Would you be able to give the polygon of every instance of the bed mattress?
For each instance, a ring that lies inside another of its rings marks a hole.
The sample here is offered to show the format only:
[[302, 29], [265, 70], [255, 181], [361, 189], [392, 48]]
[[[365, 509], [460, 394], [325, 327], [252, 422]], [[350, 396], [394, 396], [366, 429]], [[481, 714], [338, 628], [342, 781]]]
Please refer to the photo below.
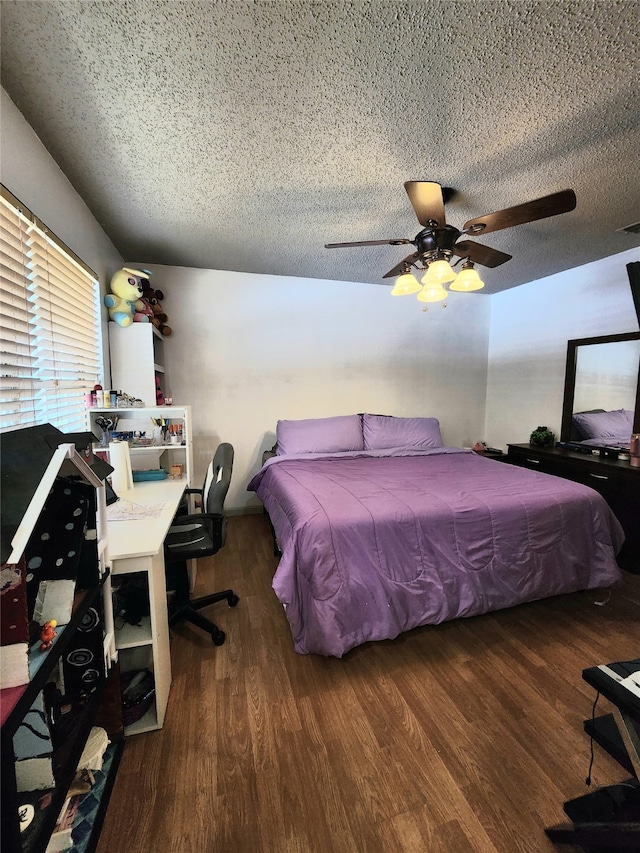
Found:
[[249, 484], [269, 513], [282, 554], [272, 585], [287, 614], [296, 652], [339, 656], [367, 641], [393, 638], [414, 627], [475, 615], [538, 599], [582, 590], [615, 586], [622, 578], [615, 557], [624, 540], [621, 526], [602, 497], [592, 489], [564, 479], [491, 460], [462, 449], [446, 447], [422, 451], [383, 451], [274, 457], [267, 462]]

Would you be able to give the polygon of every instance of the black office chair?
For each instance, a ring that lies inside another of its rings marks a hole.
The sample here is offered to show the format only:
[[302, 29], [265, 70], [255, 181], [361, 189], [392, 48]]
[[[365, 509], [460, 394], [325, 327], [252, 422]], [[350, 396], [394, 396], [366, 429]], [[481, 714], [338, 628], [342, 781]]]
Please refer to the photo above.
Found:
[[225, 639], [225, 633], [212, 622], [199, 613], [200, 609], [225, 599], [231, 608], [239, 602], [238, 596], [230, 589], [193, 599], [189, 598], [189, 580], [186, 562], [190, 559], [214, 555], [224, 546], [226, 539], [226, 521], [223, 509], [231, 478], [235, 448], [230, 443], [220, 443], [209, 466], [202, 489], [186, 489], [185, 494], [189, 500], [191, 495], [200, 495], [200, 510], [176, 516], [164, 542], [164, 551], [167, 576], [167, 588], [175, 592], [175, 597], [170, 609], [169, 625], [186, 620], [210, 633], [214, 644], [221, 645]]

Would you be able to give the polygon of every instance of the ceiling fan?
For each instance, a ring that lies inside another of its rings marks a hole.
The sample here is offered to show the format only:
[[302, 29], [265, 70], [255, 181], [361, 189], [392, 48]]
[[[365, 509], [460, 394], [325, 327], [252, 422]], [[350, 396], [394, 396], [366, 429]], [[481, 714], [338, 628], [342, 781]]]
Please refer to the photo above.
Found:
[[[438, 301], [447, 297], [443, 285], [451, 282], [451, 289], [464, 291], [477, 290], [484, 286], [474, 268], [475, 263], [492, 268], [507, 262], [513, 256], [465, 238], [508, 228], [571, 211], [577, 206], [574, 190], [567, 189], [518, 205], [468, 220], [460, 230], [446, 223], [444, 207], [446, 202], [455, 196], [455, 191], [436, 182], [418, 181], [406, 181], [404, 186], [422, 229], [413, 239], [404, 238], [325, 244], [325, 248], [336, 248], [379, 245], [412, 245], [417, 249], [386, 273], [383, 278], [400, 276], [392, 293], [397, 296], [420, 291], [418, 298], [422, 301]], [[464, 260], [462, 270], [457, 276], [449, 264], [453, 254]], [[411, 273], [411, 267], [426, 271], [421, 286]]]

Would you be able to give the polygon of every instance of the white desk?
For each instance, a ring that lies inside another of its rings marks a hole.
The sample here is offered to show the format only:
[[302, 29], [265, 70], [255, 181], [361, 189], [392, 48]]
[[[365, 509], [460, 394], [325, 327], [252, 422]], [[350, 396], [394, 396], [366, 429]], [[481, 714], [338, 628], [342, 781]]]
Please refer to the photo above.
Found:
[[[171, 667], [163, 543], [187, 483], [184, 477], [180, 480], [145, 481], [135, 484], [133, 489], [121, 493], [119, 501], [107, 509], [107, 539], [114, 587], [122, 575], [144, 576], [149, 595], [150, 615], [143, 618], [140, 625], [134, 626], [115, 616], [115, 639], [122, 672], [146, 667], [153, 671], [155, 682], [155, 701], [142, 719], [125, 728], [125, 734], [129, 735], [161, 728], [163, 724], [171, 682]], [[125, 520], [114, 520], [113, 515], [121, 516], [130, 504], [152, 513], [149, 517], [139, 518], [134, 516]]]

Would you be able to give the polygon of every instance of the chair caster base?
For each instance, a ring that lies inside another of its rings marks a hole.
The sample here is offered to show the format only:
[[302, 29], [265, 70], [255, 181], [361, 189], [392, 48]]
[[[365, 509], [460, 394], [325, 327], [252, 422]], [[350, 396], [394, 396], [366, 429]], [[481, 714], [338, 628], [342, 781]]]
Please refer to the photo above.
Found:
[[228, 598], [228, 606], [230, 607], [234, 607], [238, 604], [239, 600], [238, 596], [234, 594]]
[[226, 636], [223, 631], [219, 630], [217, 633], [211, 632], [212, 641], [215, 646], [221, 646], [225, 642]]

